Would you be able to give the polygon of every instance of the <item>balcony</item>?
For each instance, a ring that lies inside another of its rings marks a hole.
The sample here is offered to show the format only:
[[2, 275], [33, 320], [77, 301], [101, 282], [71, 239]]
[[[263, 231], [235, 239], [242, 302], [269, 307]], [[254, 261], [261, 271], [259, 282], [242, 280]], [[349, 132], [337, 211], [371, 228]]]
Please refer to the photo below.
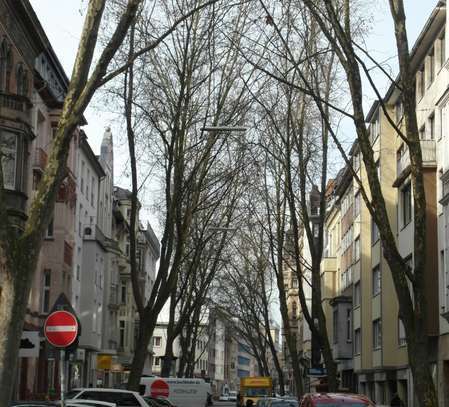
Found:
[[[421, 140], [420, 142], [421, 146], [423, 166], [436, 166], [436, 145], [435, 140]], [[395, 187], [399, 186], [403, 181], [408, 174], [410, 170], [410, 160], [408, 147], [397, 161], [397, 178], [393, 185]]]
[[41, 148], [36, 148], [34, 152], [33, 163], [33, 169], [41, 170], [40, 171], [40, 173], [44, 171], [47, 164], [48, 158], [47, 153]]
[[5, 93], [0, 92], [0, 107], [4, 108], [18, 112], [26, 112], [32, 105], [28, 98], [23, 96]]

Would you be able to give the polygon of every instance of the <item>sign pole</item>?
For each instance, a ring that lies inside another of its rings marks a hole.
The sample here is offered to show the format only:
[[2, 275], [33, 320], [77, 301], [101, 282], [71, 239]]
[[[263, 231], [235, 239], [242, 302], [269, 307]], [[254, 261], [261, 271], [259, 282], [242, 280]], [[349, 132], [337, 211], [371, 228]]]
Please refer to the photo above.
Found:
[[60, 385], [61, 403], [61, 407], [65, 407], [65, 349], [61, 349], [60, 352]]

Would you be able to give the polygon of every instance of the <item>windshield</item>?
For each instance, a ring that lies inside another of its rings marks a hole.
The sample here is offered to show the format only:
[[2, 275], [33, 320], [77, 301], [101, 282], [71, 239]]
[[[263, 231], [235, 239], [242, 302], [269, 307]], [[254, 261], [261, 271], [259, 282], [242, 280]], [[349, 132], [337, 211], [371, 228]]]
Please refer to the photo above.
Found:
[[277, 401], [272, 403], [271, 406], [272, 407], [298, 407], [298, 402], [293, 400], [288, 400], [290, 401], [285, 400], [283, 401]]
[[363, 403], [355, 403], [347, 402], [343, 402], [341, 403], [316, 403], [315, 405], [318, 407], [367, 407], [367, 404]]
[[80, 392], [80, 390], [72, 390], [70, 391], [65, 394], [65, 398], [68, 400], [75, 398]]
[[245, 391], [245, 396], [250, 397], [256, 397], [267, 396], [269, 393], [269, 389], [265, 388], [247, 388]]

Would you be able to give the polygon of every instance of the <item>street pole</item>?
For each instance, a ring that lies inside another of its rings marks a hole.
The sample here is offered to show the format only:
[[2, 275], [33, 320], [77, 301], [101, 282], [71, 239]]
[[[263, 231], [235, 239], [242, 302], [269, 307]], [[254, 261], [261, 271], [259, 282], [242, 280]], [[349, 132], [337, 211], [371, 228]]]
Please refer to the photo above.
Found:
[[61, 403], [61, 407], [65, 407], [65, 349], [61, 349], [60, 352], [60, 387]]

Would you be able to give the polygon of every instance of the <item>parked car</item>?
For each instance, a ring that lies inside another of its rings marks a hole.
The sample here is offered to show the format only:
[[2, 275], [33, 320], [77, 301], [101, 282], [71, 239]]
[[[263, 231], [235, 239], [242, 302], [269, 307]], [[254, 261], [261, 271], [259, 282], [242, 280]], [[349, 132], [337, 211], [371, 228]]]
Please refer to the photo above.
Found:
[[221, 394], [219, 397], [219, 401], [229, 401], [229, 395], [227, 394]]
[[237, 401], [237, 392], [235, 391], [229, 391], [228, 400], [231, 401]]
[[13, 401], [8, 404], [12, 407], [35, 407], [52, 406], [56, 406], [55, 402], [48, 401]]
[[347, 406], [354, 407], [371, 407], [376, 405], [364, 395], [355, 394], [337, 393], [311, 393], [303, 396], [301, 402], [300, 407], [323, 407], [332, 406], [343, 407]]
[[267, 398], [262, 398], [257, 401], [256, 406], [257, 407], [266, 407], [268, 406], [268, 402], [272, 400], [274, 400], [277, 398], [273, 398], [265, 397]]
[[65, 407], [116, 407], [115, 403], [101, 401], [93, 400], [83, 400], [77, 399], [79, 400], [66, 400], [65, 403]]
[[274, 398], [269, 400], [265, 406], [266, 407], [298, 407], [299, 405], [298, 401], [294, 399], [293, 399]]
[[150, 407], [175, 407], [175, 406], [169, 399], [161, 397], [157, 397], [157, 398], [149, 396], [144, 396], [143, 398], [147, 403]]
[[97, 388], [79, 388], [69, 391], [66, 395], [66, 399], [73, 402], [77, 400], [85, 400], [102, 401], [116, 404], [117, 407], [148, 407], [148, 405], [142, 397], [136, 392], [119, 389]]

